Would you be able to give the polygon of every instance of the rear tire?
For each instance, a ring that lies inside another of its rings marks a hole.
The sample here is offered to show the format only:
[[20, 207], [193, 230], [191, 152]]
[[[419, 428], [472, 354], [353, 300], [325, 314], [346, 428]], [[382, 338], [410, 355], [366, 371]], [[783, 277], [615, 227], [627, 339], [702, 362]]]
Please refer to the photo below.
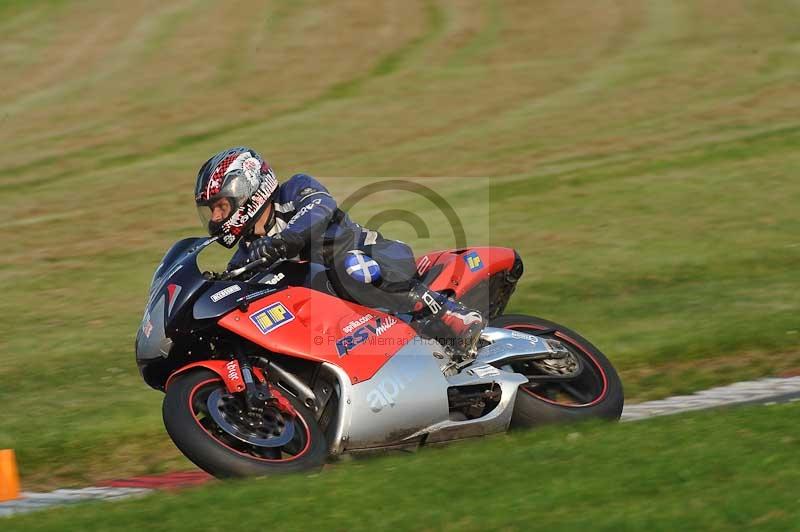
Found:
[[[595, 346], [573, 331], [559, 324], [536, 317], [521, 315], [503, 315], [491, 321], [490, 326], [509, 329], [558, 340], [584, 363], [584, 370], [573, 380], [562, 383], [538, 384], [522, 384], [518, 390], [511, 425], [516, 428], [529, 427], [553, 423], [574, 422], [595, 418], [618, 420], [622, 412], [624, 401], [623, 387], [617, 373], [608, 359]], [[536, 331], [552, 331], [543, 334]]]
[[328, 448], [325, 438], [312, 413], [288, 392], [282, 391], [281, 395], [287, 400], [294, 412], [285, 416], [294, 424], [295, 433], [291, 441], [282, 447], [261, 447], [245, 443], [231, 436], [216, 425], [212, 417], [201, 410], [208, 407], [206, 399], [211, 392], [220, 389], [225, 392], [224, 385], [219, 375], [204, 369], [191, 371], [178, 376], [168, 387], [163, 403], [163, 419], [167, 432], [179, 450], [200, 468], [219, 478], [254, 476], [309, 470], [321, 467], [327, 458]]

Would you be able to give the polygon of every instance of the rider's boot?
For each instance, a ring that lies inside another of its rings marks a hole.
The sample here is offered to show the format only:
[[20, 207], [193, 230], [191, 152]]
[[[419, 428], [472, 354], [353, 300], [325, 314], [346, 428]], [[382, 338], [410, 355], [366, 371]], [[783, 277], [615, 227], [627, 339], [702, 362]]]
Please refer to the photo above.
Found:
[[480, 335], [486, 325], [486, 321], [478, 310], [470, 309], [453, 299], [419, 284], [414, 287], [409, 294], [417, 304], [417, 317], [429, 319], [422, 321], [423, 332], [429, 336], [434, 337], [445, 345], [450, 345], [470, 355], [474, 355]]

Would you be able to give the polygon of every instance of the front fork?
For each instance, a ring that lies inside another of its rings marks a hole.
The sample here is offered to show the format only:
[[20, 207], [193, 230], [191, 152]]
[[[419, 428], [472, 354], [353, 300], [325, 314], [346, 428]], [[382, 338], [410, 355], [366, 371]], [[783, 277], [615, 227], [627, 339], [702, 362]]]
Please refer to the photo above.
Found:
[[[245, 388], [244, 393], [244, 397], [245, 403], [248, 409], [253, 411], [262, 412], [273, 397], [270, 391], [268, 384], [264, 375], [260, 368], [253, 369], [248, 357], [238, 352], [236, 359], [240, 368]], [[256, 378], [253, 377], [255, 372], [257, 372]]]
[[[281, 410], [288, 412], [293, 412], [293, 408], [287, 399], [283, 397], [280, 391], [272, 387], [268, 381], [263, 367], [259, 366], [253, 367], [248, 358], [242, 353], [238, 353], [227, 361], [209, 359], [192, 363], [177, 370], [168, 379], [163, 388], [167, 389], [176, 378], [185, 373], [192, 370], [202, 368], [212, 371], [218, 375], [231, 395], [242, 393], [247, 409], [262, 411], [266, 405], [274, 401]], [[271, 368], [286, 376], [289, 382], [293, 382], [290, 374], [275, 366]], [[313, 393], [309, 391], [309, 395], [303, 394], [305, 400], [313, 405], [315, 400]], [[302, 390], [306, 388], [298, 380], [298, 389]], [[262, 364], [267, 359], [261, 359]]]

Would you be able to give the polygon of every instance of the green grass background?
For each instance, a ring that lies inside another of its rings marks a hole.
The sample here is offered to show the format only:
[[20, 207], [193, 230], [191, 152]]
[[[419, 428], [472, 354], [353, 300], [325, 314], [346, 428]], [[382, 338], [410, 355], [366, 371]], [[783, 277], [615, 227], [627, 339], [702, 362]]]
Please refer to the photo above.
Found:
[[[598, 0], [594, 2], [426, 0], [379, 2], [148, 0], [112, 6], [97, 0], [0, 2], [0, 199], [4, 208], [4, 250], [0, 259], [0, 445], [17, 451], [26, 488], [80, 485], [106, 478], [189, 466], [168, 440], [160, 422], [160, 394], [142, 384], [133, 360], [133, 341], [153, 269], [172, 241], [202, 232], [191, 201], [195, 171], [212, 154], [230, 145], [250, 144], [268, 157], [281, 179], [301, 170], [320, 177], [339, 198], [383, 177], [412, 177], [446, 195], [467, 225], [469, 243], [516, 247], [527, 270], [509, 309], [561, 321], [590, 339], [619, 367], [629, 401], [656, 398], [747, 378], [790, 373], [800, 367], [798, 267], [800, 260], [800, 70], [800, 5], [792, 1], [698, 0]], [[386, 193], [359, 204], [352, 214], [363, 221], [388, 208], [412, 209], [430, 223], [431, 238], [418, 238], [405, 223], [387, 223], [383, 232], [411, 242], [419, 252], [454, 245], [440, 213], [426, 201], [406, 193]]]
[[92, 503], [1, 520], [5, 530], [184, 530], [211, 531], [267, 527], [282, 530], [488, 530], [730, 530], [796, 530], [800, 525], [800, 503], [795, 487], [800, 479], [800, 439], [795, 427], [800, 403], [691, 414], [620, 425], [593, 424], [488, 438], [443, 449], [424, 449], [418, 453], [338, 464], [318, 474], [218, 483], [176, 493], [157, 493], [138, 500]]

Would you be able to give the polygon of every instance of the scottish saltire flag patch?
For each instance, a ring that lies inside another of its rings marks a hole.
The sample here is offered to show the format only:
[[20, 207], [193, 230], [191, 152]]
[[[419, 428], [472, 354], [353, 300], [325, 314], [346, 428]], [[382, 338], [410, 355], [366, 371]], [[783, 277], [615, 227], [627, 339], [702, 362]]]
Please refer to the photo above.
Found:
[[352, 250], [347, 252], [345, 259], [345, 264], [346, 272], [357, 281], [367, 284], [377, 281], [381, 278], [380, 267], [374, 259], [359, 250]]
[[266, 334], [287, 323], [293, 320], [294, 316], [281, 302], [277, 302], [268, 306], [249, 316], [251, 321], [256, 325], [262, 334]]

